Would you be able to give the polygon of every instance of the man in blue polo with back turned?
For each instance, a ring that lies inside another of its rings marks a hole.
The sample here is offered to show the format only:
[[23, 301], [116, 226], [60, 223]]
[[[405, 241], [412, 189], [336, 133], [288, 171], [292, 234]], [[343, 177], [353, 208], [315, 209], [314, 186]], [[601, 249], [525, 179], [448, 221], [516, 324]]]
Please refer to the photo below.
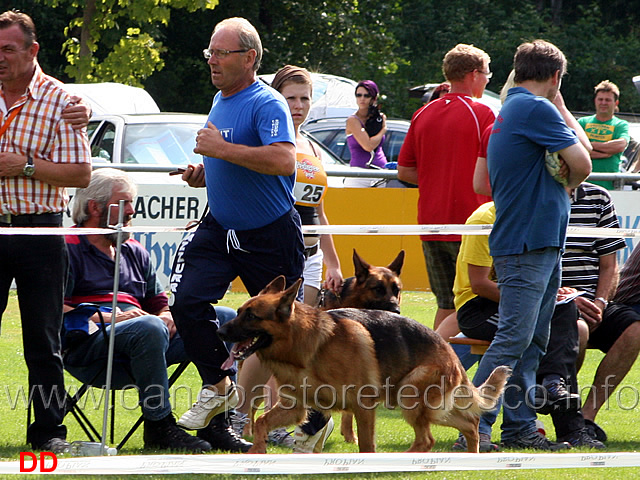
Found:
[[[473, 383], [478, 385], [484, 382], [494, 368], [501, 365], [508, 365], [513, 369], [512, 384], [516, 386], [505, 391], [502, 431], [502, 443], [505, 448], [555, 450], [569, 447], [568, 443], [552, 443], [538, 432], [535, 423], [536, 415], [528, 398], [536, 381], [536, 371], [547, 346], [551, 319], [560, 282], [560, 262], [570, 210], [570, 202], [563, 185], [553, 179], [545, 165], [546, 151], [559, 154], [568, 168], [567, 180], [569, 187], [576, 187], [590, 174], [589, 142], [576, 121], [566, 107], [559, 92], [562, 77], [566, 70], [566, 58], [558, 48], [542, 39], [519, 45], [514, 58], [515, 87], [511, 88], [494, 125], [489, 142], [487, 156], [490, 179], [496, 210], [496, 219], [489, 240], [500, 291], [498, 328], [494, 340], [480, 362]], [[480, 417], [480, 434], [489, 435], [500, 406]]]

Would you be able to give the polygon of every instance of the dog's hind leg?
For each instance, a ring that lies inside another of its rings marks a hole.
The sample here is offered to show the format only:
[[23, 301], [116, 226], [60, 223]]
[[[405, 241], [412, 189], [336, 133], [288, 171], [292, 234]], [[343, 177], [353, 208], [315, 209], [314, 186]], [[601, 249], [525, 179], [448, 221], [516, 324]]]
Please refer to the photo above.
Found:
[[341, 433], [344, 438], [345, 442], [357, 444], [358, 442], [357, 438], [354, 432], [353, 425], [353, 415], [351, 412], [343, 411], [341, 418]]
[[450, 416], [440, 425], [450, 426], [459, 430], [466, 440], [469, 453], [479, 453], [479, 434], [478, 430], [479, 420], [478, 416], [456, 410], [453, 410]]
[[410, 452], [429, 452], [435, 444], [435, 440], [431, 432], [430, 427], [431, 422], [428, 409], [423, 406], [418, 406], [418, 407], [410, 410], [408, 409], [402, 410], [403, 417], [411, 425], [414, 430], [415, 438], [413, 443], [407, 451]]
[[375, 410], [372, 409], [359, 408], [353, 412], [356, 420], [358, 433], [358, 441], [360, 453], [375, 452], [376, 445], [375, 444]]

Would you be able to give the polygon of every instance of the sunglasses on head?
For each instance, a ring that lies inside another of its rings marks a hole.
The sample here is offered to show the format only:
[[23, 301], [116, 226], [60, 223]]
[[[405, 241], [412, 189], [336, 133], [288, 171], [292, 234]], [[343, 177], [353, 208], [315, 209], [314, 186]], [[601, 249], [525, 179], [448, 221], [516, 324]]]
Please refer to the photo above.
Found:
[[370, 94], [366, 93], [357, 93], [354, 95], [358, 98], [364, 97], [365, 98], [371, 98], [372, 96]]

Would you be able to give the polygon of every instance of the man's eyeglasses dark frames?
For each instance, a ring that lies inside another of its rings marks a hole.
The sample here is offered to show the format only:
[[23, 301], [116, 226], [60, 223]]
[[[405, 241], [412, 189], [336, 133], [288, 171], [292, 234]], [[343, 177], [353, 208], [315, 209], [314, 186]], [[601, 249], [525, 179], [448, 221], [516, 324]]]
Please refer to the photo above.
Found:
[[222, 59], [233, 53], [245, 53], [249, 51], [245, 49], [241, 50], [236, 50], [214, 49], [204, 49], [203, 54], [204, 58], [208, 60], [214, 55], [217, 59]]

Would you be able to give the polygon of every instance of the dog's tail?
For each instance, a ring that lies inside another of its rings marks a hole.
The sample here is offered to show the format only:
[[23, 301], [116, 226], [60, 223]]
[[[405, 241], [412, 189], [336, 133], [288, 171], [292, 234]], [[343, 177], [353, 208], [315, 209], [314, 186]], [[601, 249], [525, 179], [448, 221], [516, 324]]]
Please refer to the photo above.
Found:
[[512, 372], [510, 367], [506, 366], [496, 367], [484, 383], [478, 387], [478, 406], [484, 411], [491, 410], [495, 407], [498, 400], [502, 394], [506, 383]]
[[[505, 384], [511, 374], [511, 368], [507, 366], [499, 366], [493, 371], [485, 382], [477, 388], [470, 382], [466, 376], [464, 381], [458, 386], [453, 396], [453, 402], [456, 409], [467, 412], [472, 415], [480, 415], [484, 412], [494, 409], [498, 400], [503, 393]], [[460, 370], [464, 372], [461, 365]]]

